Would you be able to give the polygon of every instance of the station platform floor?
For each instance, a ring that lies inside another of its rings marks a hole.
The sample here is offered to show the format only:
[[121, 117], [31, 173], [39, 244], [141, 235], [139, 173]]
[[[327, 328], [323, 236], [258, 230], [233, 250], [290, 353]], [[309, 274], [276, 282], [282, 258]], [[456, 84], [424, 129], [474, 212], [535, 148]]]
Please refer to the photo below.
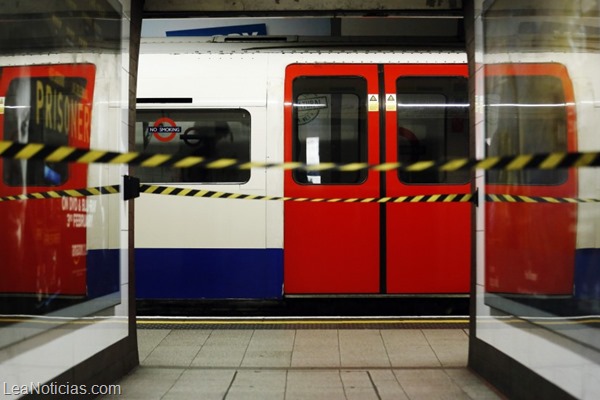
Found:
[[408, 321], [363, 319], [345, 320], [318, 319], [284, 320], [164, 320], [151, 318], [138, 321], [138, 342], [140, 365], [120, 382], [121, 394], [117, 396], [104, 396], [103, 399], [241, 399], [246, 400], [263, 399], [396, 399], [424, 400], [447, 399], [500, 399], [504, 398], [483, 380], [467, 368], [468, 344], [467, 324], [431, 321], [422, 325]]

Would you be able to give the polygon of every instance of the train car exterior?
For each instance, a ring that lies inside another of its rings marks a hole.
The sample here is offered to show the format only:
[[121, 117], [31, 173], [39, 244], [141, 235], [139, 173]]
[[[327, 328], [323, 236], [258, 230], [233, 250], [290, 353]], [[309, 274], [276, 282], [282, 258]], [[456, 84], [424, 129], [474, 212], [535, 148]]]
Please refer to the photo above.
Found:
[[[137, 150], [148, 153], [193, 154], [211, 158], [232, 158], [243, 161], [324, 163], [328, 162], [377, 164], [469, 156], [469, 135], [466, 55], [462, 52], [434, 51], [312, 50], [238, 44], [219, 45], [181, 39], [142, 41], [139, 69], [136, 138]], [[471, 205], [467, 203], [338, 203], [218, 199], [144, 194], [136, 202], [136, 281], [138, 299], [275, 299], [295, 295], [465, 295], [469, 289]], [[255, 168], [251, 170], [137, 168], [134, 173], [143, 183], [233, 193], [311, 198], [376, 198], [447, 193], [470, 193], [469, 172], [330, 171], [310, 171]]]

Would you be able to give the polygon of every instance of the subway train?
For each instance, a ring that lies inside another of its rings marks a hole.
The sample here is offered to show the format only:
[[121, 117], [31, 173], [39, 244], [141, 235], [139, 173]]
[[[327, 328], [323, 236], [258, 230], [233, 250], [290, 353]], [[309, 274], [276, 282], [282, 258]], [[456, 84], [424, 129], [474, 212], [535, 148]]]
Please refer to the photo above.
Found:
[[[489, 156], [597, 150], [597, 139], [582, 137], [594, 120], [581, 117], [591, 109], [590, 80], [573, 58], [561, 53], [499, 54], [486, 58], [483, 95], [477, 94], [476, 116], [485, 111], [486, 123], [481, 137], [470, 137], [467, 58], [463, 51], [448, 49], [346, 49], [277, 43], [208, 41], [181, 37], [177, 39], [149, 39], [142, 42], [139, 67], [136, 136], [136, 151], [275, 163], [365, 163], [381, 165], [469, 157], [471, 141]], [[137, 168], [134, 173], [147, 185], [174, 187], [179, 196], [144, 194], [136, 202], [135, 244], [137, 297], [140, 304], [235, 300], [260, 300], [321, 299], [323, 305], [340, 298], [357, 300], [352, 305], [371, 299], [435, 299], [467, 298], [470, 285], [473, 203], [461, 202], [325, 202], [318, 199], [381, 199], [438, 194], [467, 194], [473, 191], [473, 171], [404, 171], [384, 168], [364, 170], [183, 168]], [[485, 259], [485, 293], [513, 298], [556, 299], [597, 296], [596, 253], [593, 248], [596, 206], [566, 201], [498, 201], [498, 194], [555, 199], [597, 194], [593, 169], [514, 170], [512, 171], [487, 170], [480, 206], [485, 207], [486, 245], [475, 254]], [[196, 197], [182, 195], [195, 190], [265, 196], [287, 196], [311, 201], [274, 201]]]
[[[8, 196], [30, 196], [37, 193], [119, 184], [121, 178], [117, 167], [64, 163], [40, 160], [11, 158], [5, 151], [0, 162], [0, 249], [2, 268], [0, 275], [0, 314], [48, 314], [95, 298], [97, 306], [88, 306], [85, 312], [119, 302], [120, 272], [120, 247], [118, 195], [83, 197], [67, 197], [51, 196], [17, 200]], [[86, 149], [115, 148], [119, 140], [117, 135], [109, 137], [100, 133], [115, 127], [106, 121], [120, 114], [113, 104], [118, 104], [115, 76], [119, 76], [120, 67], [115, 54], [87, 53], [77, 54], [54, 52], [46, 55], [7, 55], [0, 57], [0, 140], [21, 143], [37, 143]], [[69, 311], [66, 315], [77, 315], [81, 312]]]
[[[142, 39], [139, 62], [137, 96], [136, 151], [275, 163], [359, 163], [380, 164], [469, 156], [468, 68], [465, 51], [440, 49], [402, 50], [345, 49], [276, 43], [207, 41], [203, 39]], [[135, 230], [136, 291], [138, 302], [147, 305], [168, 301], [271, 300], [275, 302], [295, 298], [407, 298], [418, 297], [466, 299], [469, 289], [471, 249], [471, 204], [467, 202], [438, 202], [388, 203], [366, 202], [271, 201], [159, 195], [145, 192], [135, 202]], [[135, 168], [132, 172], [143, 184], [195, 190], [314, 199], [347, 198], [368, 199], [435, 194], [466, 194], [471, 192], [470, 172], [374, 170], [323, 171], [318, 170], [199, 168], [159, 168]]]

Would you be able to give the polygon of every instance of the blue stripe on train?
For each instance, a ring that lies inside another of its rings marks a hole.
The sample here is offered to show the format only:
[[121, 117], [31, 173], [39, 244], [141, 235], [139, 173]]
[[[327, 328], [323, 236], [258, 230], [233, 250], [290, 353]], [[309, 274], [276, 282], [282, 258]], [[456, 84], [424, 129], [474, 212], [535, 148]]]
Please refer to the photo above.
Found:
[[600, 299], [600, 249], [596, 248], [587, 248], [583, 249], [577, 249], [575, 255], [575, 270], [574, 293], [574, 297], [578, 299]]
[[136, 298], [143, 299], [260, 299], [282, 298], [283, 270], [283, 249], [135, 249], [136, 277]]

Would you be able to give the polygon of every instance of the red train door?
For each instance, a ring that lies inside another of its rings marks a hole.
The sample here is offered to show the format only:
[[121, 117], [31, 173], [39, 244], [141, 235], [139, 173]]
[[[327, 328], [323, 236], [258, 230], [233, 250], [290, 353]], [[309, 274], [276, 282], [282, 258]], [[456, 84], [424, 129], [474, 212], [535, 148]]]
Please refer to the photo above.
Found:
[[[467, 65], [385, 65], [386, 125], [386, 161], [391, 162], [410, 162], [469, 157], [469, 134], [467, 86]], [[386, 227], [387, 293], [467, 293], [469, 289], [471, 212], [470, 203], [421, 203], [412, 204], [400, 203], [390, 203], [386, 205]], [[425, 172], [408, 172], [390, 171], [386, 173], [386, 195], [391, 197], [439, 194], [470, 193], [469, 171], [449, 172], [434, 170]]]
[[[486, 259], [486, 291], [498, 293], [560, 295], [571, 295], [573, 290], [576, 238], [577, 205], [566, 203], [557, 204], [524, 202], [487, 202], [485, 223], [486, 235], [485, 255]], [[486, 139], [488, 156], [577, 151], [574, 93], [566, 67], [557, 63], [541, 64], [499, 64], [486, 66]], [[572, 168], [559, 170], [488, 171], [486, 175], [486, 194], [509, 194], [526, 196], [577, 197], [577, 170]]]
[[[286, 72], [285, 101], [285, 160], [311, 164], [331, 162], [346, 164], [365, 162], [372, 164], [397, 161], [406, 162], [447, 157], [464, 157], [468, 155], [468, 112], [466, 66], [394, 65], [339, 65], [291, 65]], [[429, 204], [331, 203], [305, 201], [284, 203], [284, 281], [286, 294], [377, 293], [467, 293], [469, 284], [470, 246], [470, 213], [468, 204], [442, 203]], [[285, 171], [284, 196], [312, 198], [374, 198], [420, 194], [465, 193], [469, 190], [468, 173], [401, 173], [397, 172], [359, 171]]]
[[[290, 65], [286, 71], [285, 96], [285, 159], [315, 164], [328, 162], [343, 163], [366, 162], [379, 163], [379, 115], [377, 65]], [[379, 293], [379, 205], [375, 203], [365, 204], [358, 203], [286, 202], [284, 206], [284, 281], [286, 293]], [[315, 198], [379, 197], [379, 174], [374, 171], [361, 170], [344, 172], [336, 171], [285, 171], [284, 196]]]

